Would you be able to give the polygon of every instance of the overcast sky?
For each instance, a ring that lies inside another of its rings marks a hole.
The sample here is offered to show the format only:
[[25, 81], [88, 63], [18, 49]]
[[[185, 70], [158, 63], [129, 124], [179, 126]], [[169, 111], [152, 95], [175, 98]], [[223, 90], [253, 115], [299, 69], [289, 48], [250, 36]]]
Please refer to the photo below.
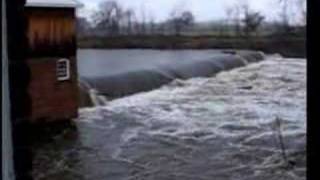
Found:
[[[139, 17], [142, 8], [146, 9], [146, 13], [154, 17], [156, 21], [160, 21], [166, 19], [174, 7], [180, 6], [184, 8], [193, 12], [197, 21], [207, 21], [220, 19], [225, 17], [226, 7], [230, 6], [236, 2], [238, 2], [241, 0], [116, 0], [124, 7], [129, 8], [127, 7], [134, 8]], [[276, 2], [279, 0], [247, 0], [251, 8], [255, 10], [259, 11], [265, 16], [267, 20], [271, 21], [277, 18], [279, 15], [280, 7]], [[94, 11], [98, 9], [98, 6], [101, 1], [107, 1], [105, 0], [80, 0], [85, 6], [79, 12], [79, 16], [90, 16]], [[293, 10], [291, 16], [298, 16], [296, 10]]]

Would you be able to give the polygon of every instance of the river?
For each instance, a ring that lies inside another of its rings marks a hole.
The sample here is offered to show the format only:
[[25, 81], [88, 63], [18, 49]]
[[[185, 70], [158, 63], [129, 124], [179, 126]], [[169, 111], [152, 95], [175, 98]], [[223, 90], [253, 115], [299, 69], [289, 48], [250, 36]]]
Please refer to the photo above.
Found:
[[[68, 129], [44, 142], [34, 144], [32, 148], [34, 153], [32, 174], [35, 180], [45, 179], [111, 180], [130, 180], [137, 179], [172, 180], [176, 179], [191, 180], [233, 179], [240, 180], [270, 180], [305, 179], [306, 169], [306, 59], [289, 59], [278, 56], [267, 56], [265, 60], [228, 71], [221, 72], [211, 77], [198, 77], [182, 80], [176, 80], [157, 89], [111, 100], [100, 106], [89, 108], [83, 108], [79, 110], [79, 118], [74, 120], [75, 129]], [[93, 76], [103, 73], [116, 73], [120, 70], [105, 71], [103, 69], [111, 69], [101, 65], [95, 72], [89, 71], [91, 65], [80, 67], [80, 76], [87, 71], [88, 75]], [[129, 55], [121, 54], [126, 57]]]

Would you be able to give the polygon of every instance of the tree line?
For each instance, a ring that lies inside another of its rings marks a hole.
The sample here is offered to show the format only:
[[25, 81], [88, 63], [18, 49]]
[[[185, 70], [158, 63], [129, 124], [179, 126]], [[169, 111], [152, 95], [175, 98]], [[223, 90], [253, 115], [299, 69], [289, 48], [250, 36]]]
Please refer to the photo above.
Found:
[[194, 16], [192, 12], [187, 10], [182, 10], [176, 9], [172, 11], [169, 18], [165, 21], [156, 23], [154, 18], [151, 14], [147, 15], [145, 7], [141, 9], [141, 17], [138, 21], [137, 12], [130, 8], [126, 9], [121, 6], [117, 1], [113, 0], [109, 0], [107, 1], [103, 1], [99, 6], [99, 10], [93, 14], [93, 26], [84, 18], [78, 18], [78, 28], [81, 33], [89, 32], [89, 29], [99, 35], [108, 36], [131, 35], [140, 35], [163, 34], [169, 34], [180, 35], [183, 29], [190, 27], [194, 24], [195, 20]]
[[[197, 23], [194, 15], [191, 11], [178, 7], [174, 8], [170, 13], [165, 21], [161, 22], [155, 22], [153, 15], [144, 8], [141, 8], [141, 12], [138, 12], [130, 8], [124, 8], [117, 0], [104, 0], [99, 6], [99, 10], [96, 11], [91, 18], [93, 22], [89, 23], [86, 18], [78, 18], [78, 31], [80, 35], [111, 36], [150, 35], [172, 35], [177, 36], [184, 35], [188, 32], [192, 34], [192, 32], [199, 32], [201, 28], [199, 24]], [[259, 35], [260, 30], [265, 23], [266, 25], [266, 18], [261, 12], [253, 10], [247, 1], [239, 0], [236, 4], [225, 8], [226, 18], [215, 24], [210, 25], [207, 29], [211, 29], [213, 31], [218, 29], [219, 36], [231, 31], [233, 35], [246, 37]], [[289, 8], [294, 5], [298, 6], [302, 19], [302, 27], [305, 27], [306, 15], [306, 11], [305, 6], [306, 0], [276, 0], [281, 8], [280, 18], [279, 21], [272, 24], [273, 28], [277, 33], [289, 33], [295, 30], [295, 25], [290, 24], [290, 19]], [[139, 14], [141, 18], [137, 18]]]

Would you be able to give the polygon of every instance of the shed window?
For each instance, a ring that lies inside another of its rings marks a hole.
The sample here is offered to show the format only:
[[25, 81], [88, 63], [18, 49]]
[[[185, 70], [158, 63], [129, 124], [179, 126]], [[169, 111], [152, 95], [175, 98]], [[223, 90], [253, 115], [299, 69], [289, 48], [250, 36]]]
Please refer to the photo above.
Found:
[[67, 59], [61, 59], [57, 61], [56, 68], [57, 77], [58, 81], [62, 81], [69, 80], [70, 78], [70, 61]]

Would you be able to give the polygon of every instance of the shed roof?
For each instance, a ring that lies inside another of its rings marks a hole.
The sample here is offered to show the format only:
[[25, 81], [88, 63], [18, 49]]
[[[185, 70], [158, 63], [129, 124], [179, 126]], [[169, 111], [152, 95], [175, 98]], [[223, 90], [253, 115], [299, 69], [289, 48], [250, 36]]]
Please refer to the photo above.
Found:
[[64, 8], [76, 8], [80, 6], [81, 6], [81, 2], [80, 4], [77, 0], [27, 0], [26, 3], [25, 7], [47, 7]]

